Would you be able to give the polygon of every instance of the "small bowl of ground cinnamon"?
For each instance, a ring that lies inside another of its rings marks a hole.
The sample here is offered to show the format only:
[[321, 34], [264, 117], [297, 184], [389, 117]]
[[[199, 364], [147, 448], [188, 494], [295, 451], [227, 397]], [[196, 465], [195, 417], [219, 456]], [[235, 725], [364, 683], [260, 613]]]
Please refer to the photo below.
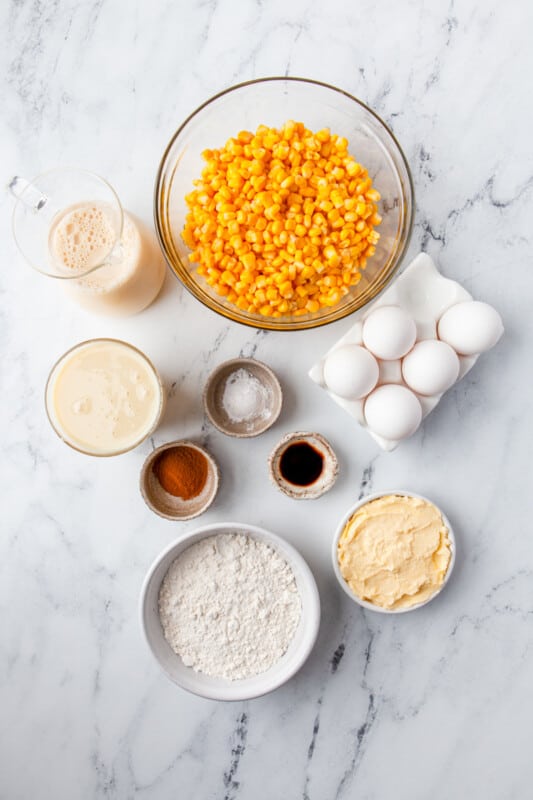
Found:
[[141, 494], [149, 508], [161, 517], [172, 520], [189, 520], [202, 514], [212, 503], [218, 491], [219, 479], [219, 469], [214, 459], [205, 449], [189, 441], [181, 440], [164, 444], [153, 451], [145, 461], [141, 472], [140, 483]]

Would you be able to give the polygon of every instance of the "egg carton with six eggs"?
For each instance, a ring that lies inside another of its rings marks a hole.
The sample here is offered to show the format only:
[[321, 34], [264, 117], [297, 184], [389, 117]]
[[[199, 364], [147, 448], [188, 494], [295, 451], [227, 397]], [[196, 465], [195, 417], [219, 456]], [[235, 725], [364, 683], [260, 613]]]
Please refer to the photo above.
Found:
[[435, 408], [443, 394], [472, 368], [480, 354], [491, 348], [503, 334], [503, 326], [498, 313], [489, 305], [473, 300], [470, 294], [457, 282], [443, 277], [429, 256], [423, 253], [418, 255], [397, 280], [372, 305], [355, 313], [356, 322], [309, 372], [310, 377], [327, 391], [335, 402], [343, 408], [363, 426], [384, 450], [393, 450], [399, 443], [417, 430], [423, 418]]

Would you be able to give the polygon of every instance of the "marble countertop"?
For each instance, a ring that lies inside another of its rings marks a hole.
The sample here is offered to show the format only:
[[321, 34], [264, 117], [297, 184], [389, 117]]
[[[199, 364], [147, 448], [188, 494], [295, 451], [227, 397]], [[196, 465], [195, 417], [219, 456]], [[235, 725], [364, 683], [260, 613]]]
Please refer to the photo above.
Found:
[[[531, 219], [533, 186], [532, 107], [526, 84], [532, 70], [531, 5], [417, 0], [401, 3], [232, 0], [121, 3], [116, 0], [14, 0], [1, 4], [2, 181], [17, 173], [30, 177], [57, 164], [80, 164], [109, 178], [128, 208], [150, 221], [154, 177], [161, 153], [175, 128], [202, 100], [240, 80], [276, 73], [323, 79], [357, 95], [385, 118], [404, 147], [413, 172], [418, 207], [410, 255], [425, 249], [447, 275], [500, 310], [507, 334], [443, 400], [414, 437], [390, 454], [384, 452], [307, 378], [308, 367], [351, 326], [348, 319], [324, 329], [287, 335], [259, 332], [225, 321], [201, 306], [168, 275], [160, 300], [138, 317], [123, 321], [91, 317], [66, 302], [55, 282], [32, 273], [16, 252], [10, 231], [11, 198], [1, 194], [2, 269], [0, 273], [3, 406], [0, 467], [4, 494], [0, 543], [0, 796], [3, 800], [120, 798], [223, 800], [450, 800], [524, 800], [532, 795], [533, 548], [531, 544]], [[155, 517], [145, 506], [137, 488], [140, 466], [152, 443], [116, 459], [96, 460], [74, 453], [56, 438], [45, 419], [42, 389], [52, 362], [69, 346], [91, 336], [120, 336], [143, 348], [154, 361], [170, 388], [167, 414], [152, 444], [187, 435], [207, 444], [223, 467], [220, 497], [200, 521], [233, 520], [268, 526], [298, 546], [317, 576], [324, 614], [316, 647], [302, 671], [284, 687], [260, 700], [231, 704], [203, 701], [176, 688], [160, 673], [141, 637], [136, 611], [140, 586], [150, 562], [174, 537], [200, 523], [174, 524]], [[455, 527], [459, 547], [455, 574], [439, 600], [414, 613], [391, 618], [356, 608], [336, 585], [329, 559], [332, 533], [345, 508], [367, 492], [408, 487], [440, 503]], [[276, 427], [255, 441], [228, 440], [204, 422], [198, 397], [207, 376], [216, 363], [239, 354], [257, 356], [277, 370], [285, 391], [285, 406]], [[319, 500], [298, 503], [278, 494], [267, 478], [266, 457], [278, 437], [293, 429], [319, 430], [330, 439], [339, 456], [342, 472], [334, 489]]]

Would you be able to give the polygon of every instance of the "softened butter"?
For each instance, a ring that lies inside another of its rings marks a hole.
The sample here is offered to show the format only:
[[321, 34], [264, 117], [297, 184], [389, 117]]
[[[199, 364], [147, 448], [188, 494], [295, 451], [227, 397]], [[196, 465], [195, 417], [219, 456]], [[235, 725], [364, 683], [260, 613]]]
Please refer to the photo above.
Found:
[[339, 539], [337, 555], [341, 574], [352, 590], [358, 597], [377, 606], [388, 609], [407, 608], [424, 602], [434, 595], [443, 584], [451, 560], [451, 546], [447, 527], [439, 510], [431, 503], [420, 498], [406, 495], [385, 495], [363, 505], [353, 515], [347, 523]]

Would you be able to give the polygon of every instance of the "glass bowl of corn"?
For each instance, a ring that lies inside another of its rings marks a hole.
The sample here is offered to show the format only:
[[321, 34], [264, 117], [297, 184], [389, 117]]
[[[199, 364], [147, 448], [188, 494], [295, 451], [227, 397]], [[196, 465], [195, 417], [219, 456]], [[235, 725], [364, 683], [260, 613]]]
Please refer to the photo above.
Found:
[[414, 213], [413, 186], [408, 164], [399, 144], [382, 120], [360, 101], [335, 87], [302, 78], [274, 77], [241, 83], [211, 98], [190, 115], [172, 137], [160, 164], [155, 185], [155, 223], [160, 243], [170, 267], [187, 289], [206, 306], [229, 319], [254, 327], [275, 330], [297, 330], [316, 327], [343, 318], [373, 300], [397, 272], [409, 241]]

